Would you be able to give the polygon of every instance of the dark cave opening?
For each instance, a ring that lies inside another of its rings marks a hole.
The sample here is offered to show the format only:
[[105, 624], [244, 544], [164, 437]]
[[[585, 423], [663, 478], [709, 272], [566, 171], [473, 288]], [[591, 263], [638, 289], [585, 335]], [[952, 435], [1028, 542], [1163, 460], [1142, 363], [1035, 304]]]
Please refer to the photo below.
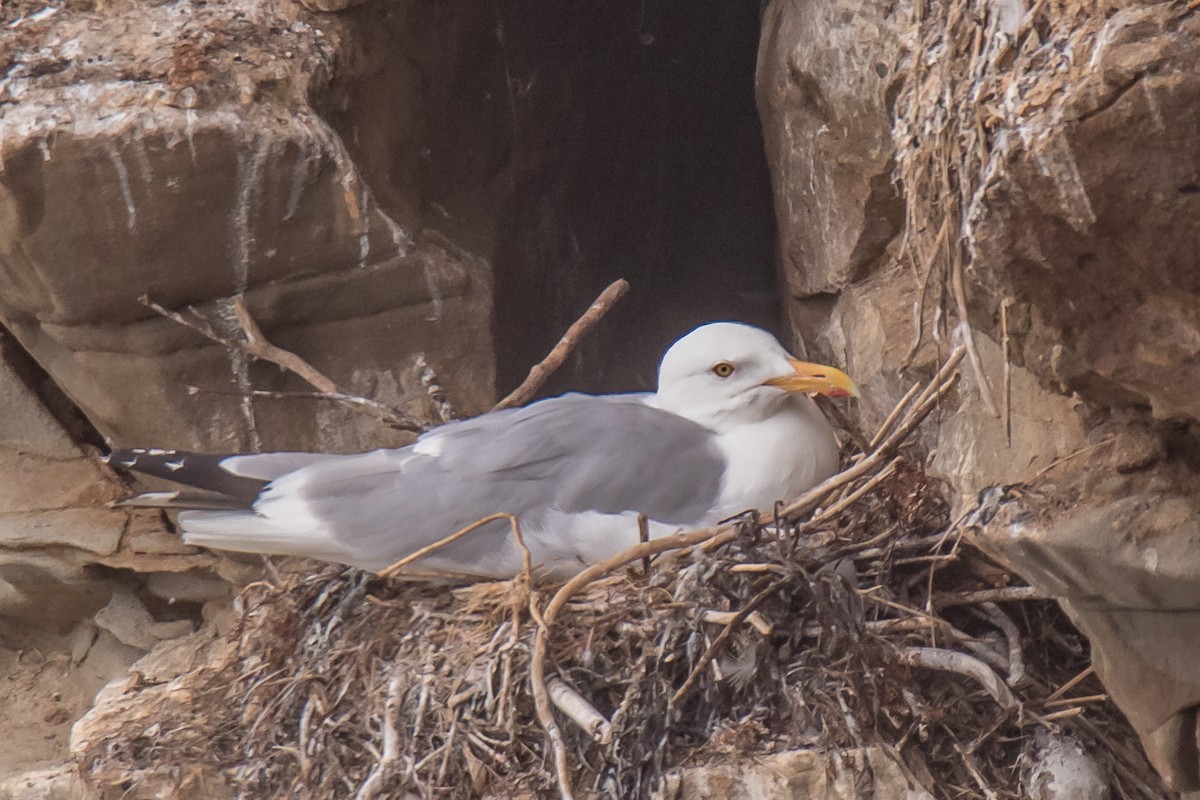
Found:
[[[514, 199], [508, 236], [496, 255], [498, 381], [501, 391], [516, 384], [595, 295], [610, 281], [623, 276], [633, 285], [629, 294], [588, 338], [577, 356], [546, 389], [605, 391], [652, 388], [658, 356], [669, 343], [696, 324], [716, 319], [739, 319], [775, 328], [779, 316], [775, 256], [775, 225], [769, 177], [754, 98], [754, 79], [760, 24], [757, 3], [673, 2], [587, 3], [562, 12], [549, 12], [545, 3], [515, 2], [500, 7], [504, 31], [502, 57], [515, 88], [530, 87], [514, 99]], [[537, 79], [549, 69], [563, 78], [538, 92]]]
[[604, 287], [622, 276], [633, 288], [544, 389], [545, 394], [568, 390], [609, 391], [653, 388], [658, 357], [670, 342], [700, 322], [735, 318], [775, 329], [779, 322], [775, 214], [753, 89], [760, 30], [760, 4], [707, 0], [587, 0], [558, 4], [535, 0], [496, 0], [490, 3], [422, 0], [408, 4], [367, 3], [347, 16], [360, 45], [322, 112], [339, 131], [384, 208], [417, 231], [432, 231], [491, 261], [494, 282], [494, 330], [499, 394], [515, 386]]

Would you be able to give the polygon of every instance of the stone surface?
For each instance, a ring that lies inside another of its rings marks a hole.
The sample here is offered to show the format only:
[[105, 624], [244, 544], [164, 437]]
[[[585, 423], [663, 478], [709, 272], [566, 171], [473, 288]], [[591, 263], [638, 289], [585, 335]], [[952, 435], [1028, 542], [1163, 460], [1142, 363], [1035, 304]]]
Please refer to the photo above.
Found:
[[56, 766], [32, 770], [0, 781], [0, 800], [79, 800], [82, 791], [75, 763], [67, 763]]
[[848, 0], [821, 0], [800, 6], [776, 0], [766, 8], [758, 63], [757, 96], [774, 189], [785, 285], [791, 295], [804, 297], [841, 290], [876, 267], [885, 247], [898, 232], [904, 210], [891, 180], [893, 153], [889, 91], [897, 79], [893, 70], [901, 54], [903, 13], [894, 13], [895, 4], [881, 0], [865, 3]]
[[[0, 295], [0, 319], [104, 435], [117, 445], [165, 445], [215, 450], [294, 447], [357, 450], [403, 439], [368, 417], [310, 401], [241, 401], [237, 393], [251, 384], [261, 388], [308, 389], [267, 364], [246, 365], [206, 338], [157, 315], [138, 302], [144, 294], [168, 308], [204, 304], [243, 292], [255, 318], [274, 343], [295, 351], [346, 389], [424, 413], [426, 400], [413, 359], [422, 352], [440, 375], [450, 398], [467, 413], [486, 406], [493, 394], [489, 273], [480, 261], [420, 237], [417, 218], [394, 218], [381, 207], [341, 140], [308, 103], [327, 87], [336, 54], [335, 37], [303, 20], [294, 6], [231, 1], [191, 8], [187, 3], [115, 6], [102, 15], [66, 12], [6, 35], [19, 48], [3, 88], [0, 191], [0, 270], [8, 287]], [[87, 60], [71, 57], [77, 47], [91, 54]]]
[[1121, 498], [1103, 504], [1103, 495], [1088, 488], [1094, 481], [1083, 464], [1077, 474], [1060, 476], [1055, 488], [1069, 496], [1086, 498], [1081, 506], [1047, 510], [1035, 498], [1005, 503], [980, 531], [981, 540], [1009, 561], [1035, 586], [1062, 599], [1063, 606], [1091, 642], [1095, 669], [1114, 701], [1121, 707], [1142, 737], [1154, 765], [1176, 788], [1199, 788], [1196, 711], [1200, 706], [1200, 637], [1196, 608], [1200, 606], [1200, 510], [1194, 497], [1152, 491], [1155, 484], [1170, 486], [1151, 472], [1121, 480]]
[[[85, 753], [108, 736], [109, 726], [116, 724], [142, 726], [149, 730], [160, 720], [155, 713], [160, 707], [169, 706], [174, 710], [181, 699], [178, 676], [221, 657], [223, 644], [210, 629], [183, 638], [162, 642], [133, 665], [136, 675], [134, 684], [127, 675], [111, 681], [98, 693], [94, 707], [73, 725], [70, 738], [71, 752], [78, 755]], [[148, 764], [145, 769], [130, 775], [118, 786], [87, 784], [87, 798], [119, 798], [123, 796], [143, 798], [170, 797], [182, 800], [220, 800], [234, 795], [215, 771], [191, 767], [182, 771], [172, 764]], [[135, 685], [139, 686], [139, 691], [129, 691]]]
[[180, 620], [165, 622], [156, 621], [138, 598], [131, 591], [119, 589], [114, 591], [108, 603], [94, 615], [94, 622], [98, 627], [112, 634], [118, 641], [128, 646], [148, 651], [162, 641], [179, 638], [193, 632], [194, 626], [190, 620]]
[[[906, 129], [894, 105], [916, 58], [946, 76], [966, 73], [950, 47], [916, 51], [920, 38], [901, 26], [913, 4], [774, 3], [765, 19], [757, 89], [773, 175], [792, 330], [813, 345], [813, 355], [844, 363], [862, 384], [861, 423], [871, 431], [910, 385], [930, 371], [968, 329], [978, 348], [983, 377], [965, 366], [962, 382], [917, 441], [935, 455], [931, 467], [954, 486], [956, 512], [972, 509], [977, 493], [991, 485], [1033, 484], [1021, 517], [983, 539], [1035, 584], [1057, 594], [1091, 642], [1097, 668], [1113, 697], [1134, 723], [1156, 766], [1180, 789], [1200, 788], [1200, 761], [1196, 741], [1200, 651], [1195, 538], [1197, 471], [1196, 423], [1200, 420], [1200, 213], [1200, 20], [1170, 3], [1108, 3], [1104, 14], [1075, 9], [1069, 25], [1061, 15], [985, 75], [950, 84], [949, 108], [969, 107], [977, 117], [959, 132], [935, 81], [924, 102], [924, 129]], [[958, 180], [978, 166], [978, 183], [964, 186], [958, 198], [927, 186], [898, 186], [928, 206], [961, 206], [943, 234], [897, 221], [886, 178], [902, 159], [892, 134], [906, 147], [932, 149]], [[946, 260], [961, 247], [967, 320], [959, 319]], [[984, 140], [959, 167], [951, 144]], [[998, 417], [982, 403], [982, 385], [996, 402]], [[923, 290], [922, 275], [932, 262], [941, 265]], [[925, 333], [920, 347], [913, 346], [918, 313]]]
[[876, 800], [921, 800], [923, 793], [911, 789], [900, 767], [882, 751], [850, 752], [828, 752], [817, 750], [796, 750], [741, 759], [728, 763], [685, 768], [668, 774], [655, 800], [857, 800], [862, 797], [872, 797]]

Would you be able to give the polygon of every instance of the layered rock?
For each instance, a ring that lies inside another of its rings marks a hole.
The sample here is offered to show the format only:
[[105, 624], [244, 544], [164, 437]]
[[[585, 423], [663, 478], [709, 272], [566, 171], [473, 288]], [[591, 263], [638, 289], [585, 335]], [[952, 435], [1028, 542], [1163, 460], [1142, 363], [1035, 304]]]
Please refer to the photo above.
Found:
[[[339, 62], [339, 22], [327, 18], [325, 28], [289, 3], [115, 3], [49, 9], [18, 3], [0, 13], [0, 323], [0, 636], [0, 656], [11, 679], [5, 724], [26, 734], [0, 746], [0, 795], [75, 791], [50, 765], [65, 759], [68, 728], [91, 704], [97, 690], [158, 644], [227, 617], [232, 587], [260, 575], [260, 561], [226, 559], [182, 545], [159, 514], [109, 509], [130, 488], [97, 460], [94, 444], [168, 446], [212, 450], [301, 447], [348, 451], [404, 442], [411, 437], [325, 401], [252, 399], [248, 389], [310, 389], [270, 365], [254, 364], [149, 309], [143, 297], [172, 310], [199, 305], [220, 327], [224, 299], [240, 293], [271, 341], [300, 354], [350, 392], [363, 393], [426, 417], [430, 410], [418, 355], [436, 370], [453, 403], [466, 414], [486, 407], [494, 394], [490, 272], [482, 260], [422, 229], [420, 192], [389, 194], [391, 212], [384, 210], [338, 133], [317, 112], [333, 78], [363, 66], [350, 57]], [[417, 103], [401, 130], [418, 130], [423, 112]], [[4, 779], [35, 766], [40, 772]]]
[[1175, 4], [1109, 4], [1103, 9], [1025, 18], [1022, 4], [995, 3], [987, 14], [956, 3], [933, 6], [920, 18], [913, 3], [850, 4], [827, 0], [803, 6], [774, 2], [766, 15], [757, 89], [773, 171], [793, 329], [864, 380], [863, 425], [875, 425], [917, 375], [932, 367], [955, 341], [973, 340], [975, 365], [960, 388], [958, 406], [926, 435], [937, 468], [953, 481], [959, 510], [969, 510], [986, 486], [1020, 484], [1034, 487], [1017, 512], [982, 527], [984, 540], [1038, 586], [1058, 595], [1092, 641], [1097, 671], [1140, 733], [1156, 766], [1179, 788], [1200, 788], [1194, 709], [1200, 704], [1196, 599], [1200, 569], [1191, 556], [1197, 514], [1194, 427], [1200, 419], [1200, 387], [1195, 372], [1200, 300], [1195, 263], [1200, 247], [1197, 181], [1200, 170], [1200, 22]]
[[476, 258], [450, 251], [420, 236], [419, 197], [410, 197], [393, 216], [383, 209], [337, 134], [314, 110], [335, 66], [335, 37], [307, 21], [294, 6], [234, 2], [212, 4], [118, 5], [102, 14], [70, 13], [24, 24], [8, 36], [12, 61], [0, 97], [4, 104], [0, 193], [0, 267], [8, 287], [0, 296], [0, 318], [104, 436], [116, 444], [190, 447], [213, 450], [295, 447], [353, 450], [400, 439], [365, 418], [300, 402], [241, 399], [247, 388], [307, 388], [281, 378], [273, 367], [247, 364], [212, 342], [159, 316], [138, 301], [144, 296], [172, 310], [242, 293], [260, 325], [277, 345], [295, 350], [347, 390], [424, 411], [416, 355], [433, 365], [452, 364], [445, 387], [465, 412], [484, 408], [492, 393], [490, 274]]

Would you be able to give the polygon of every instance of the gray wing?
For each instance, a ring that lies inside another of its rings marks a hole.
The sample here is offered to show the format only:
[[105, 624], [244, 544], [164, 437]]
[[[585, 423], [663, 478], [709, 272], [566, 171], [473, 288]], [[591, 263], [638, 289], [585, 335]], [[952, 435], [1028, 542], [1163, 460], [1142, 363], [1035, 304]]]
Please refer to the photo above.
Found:
[[[646, 405], [639, 396], [606, 396], [566, 395], [517, 409], [448, 425], [423, 437], [415, 447], [397, 451], [381, 451], [314, 463], [269, 485], [256, 506], [260, 515], [301, 507], [352, 557], [343, 560], [377, 569], [490, 514], [505, 512], [533, 522], [546, 510], [644, 513], [654, 521], [688, 526], [700, 519], [715, 505], [725, 464], [710, 431], [681, 417]], [[461, 556], [475, 561], [481, 553], [477, 538], [490, 535], [485, 530], [441, 551], [449, 559], [461, 548]]]

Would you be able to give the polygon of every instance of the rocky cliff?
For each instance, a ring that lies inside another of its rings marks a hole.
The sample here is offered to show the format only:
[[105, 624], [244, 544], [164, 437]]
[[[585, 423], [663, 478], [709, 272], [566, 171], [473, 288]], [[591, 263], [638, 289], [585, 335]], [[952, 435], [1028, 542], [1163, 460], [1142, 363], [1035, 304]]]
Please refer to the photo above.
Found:
[[924, 370], [957, 340], [970, 345], [971, 374], [957, 402], [927, 434], [934, 466], [953, 483], [959, 510], [970, 510], [985, 487], [1014, 486], [1021, 490], [980, 536], [1029, 580], [1060, 597], [1092, 644], [1097, 671], [1140, 733], [1153, 760], [1178, 788], [1200, 789], [1196, 738], [1200, 675], [1194, 668], [1199, 563], [1191, 552], [1196, 535], [1196, 426], [1200, 413], [1194, 373], [1200, 322], [1197, 274], [1200, 155], [1200, 21], [1192, 10], [1170, 3], [1037, 6], [1035, 13], [1019, 2], [933, 4], [921, 15], [905, 4], [828, 2], [771, 5], [765, 18], [757, 91], [774, 183], [784, 281], [793, 331], [864, 379], [864, 419], [882, 419], [912, 373]]
[[106, 446], [358, 449], [407, 441], [408, 435], [324, 401], [277, 395], [309, 388], [267, 363], [255, 362], [151, 310], [195, 307], [219, 328], [239, 294], [267, 336], [348, 389], [431, 419], [421, 363], [432, 366], [459, 413], [477, 413], [517, 378], [610, 277], [629, 276], [635, 293], [561, 376], [562, 384], [605, 389], [645, 386], [658, 347], [692, 322], [719, 315], [769, 322], [782, 310], [786, 332], [855, 375], [864, 390], [857, 424], [873, 430], [915, 379], [927, 376], [956, 341], [969, 344], [967, 378], [919, 442], [952, 490], [955, 514], [977, 511], [981, 492], [994, 486], [977, 542], [1062, 603], [1091, 642], [1097, 671], [1163, 775], [1178, 789], [1199, 789], [1196, 559], [1200, 324], [1200, 21], [1194, 3], [917, 3], [772, 0], [758, 16], [726, 4], [486, 4], [392, 0], [302, 6], [285, 0], [74, 0], [52, 4], [20, 0], [0, 8], [0, 620], [0, 652], [13, 686], [1, 696], [31, 735], [0, 743], [0, 798], [25, 790], [3, 778], [37, 768], [39, 785], [71, 797], [67, 732], [101, 687], [161, 641], [228, 625], [231, 588], [259, 575], [263, 566], [182, 547], [162, 517], [105, 508], [128, 488], [95, 459]]

